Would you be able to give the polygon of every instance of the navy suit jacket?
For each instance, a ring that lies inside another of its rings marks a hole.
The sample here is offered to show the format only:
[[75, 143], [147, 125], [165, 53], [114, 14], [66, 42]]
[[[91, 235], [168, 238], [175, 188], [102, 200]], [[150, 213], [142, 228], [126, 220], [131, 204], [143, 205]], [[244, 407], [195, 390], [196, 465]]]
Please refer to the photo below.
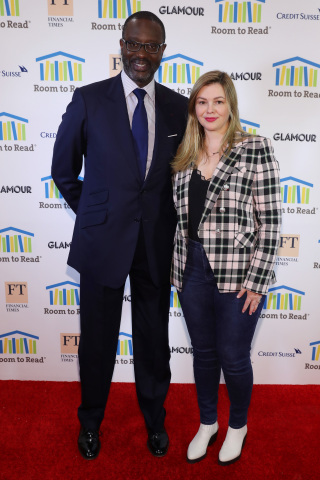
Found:
[[[84, 275], [88, 275], [96, 282], [116, 289], [124, 284], [132, 263], [141, 223], [143, 228], [149, 266], [153, 281], [158, 285], [169, 280], [169, 276], [176, 222], [176, 215], [172, 195], [171, 162], [184, 133], [187, 116], [187, 99], [160, 84], [155, 84], [156, 133], [152, 163], [146, 179], [142, 185], [135, 153], [121, 77], [119, 76], [85, 86], [76, 90], [59, 127], [53, 152], [52, 177], [59, 190], [76, 215], [76, 220], [68, 264]], [[84, 163], [84, 182], [77, 179]]]

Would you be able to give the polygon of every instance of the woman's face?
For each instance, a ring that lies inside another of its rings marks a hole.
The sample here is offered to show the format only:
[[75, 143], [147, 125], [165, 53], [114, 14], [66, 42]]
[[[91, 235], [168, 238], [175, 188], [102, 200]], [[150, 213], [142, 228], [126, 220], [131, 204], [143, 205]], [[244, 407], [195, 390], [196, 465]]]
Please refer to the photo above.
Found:
[[212, 132], [216, 132], [224, 135], [228, 129], [230, 114], [224, 90], [221, 84], [217, 83], [213, 83], [203, 87], [198, 93], [195, 104], [195, 111], [198, 121], [204, 128], [206, 133]]

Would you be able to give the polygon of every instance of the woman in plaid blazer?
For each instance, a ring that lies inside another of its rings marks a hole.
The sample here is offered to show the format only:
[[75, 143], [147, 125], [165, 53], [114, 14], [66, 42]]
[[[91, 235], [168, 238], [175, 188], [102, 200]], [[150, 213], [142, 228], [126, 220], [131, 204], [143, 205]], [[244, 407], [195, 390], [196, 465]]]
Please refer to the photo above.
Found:
[[276, 283], [273, 268], [280, 236], [281, 212], [281, 202], [278, 163], [274, 157], [270, 140], [244, 132], [240, 124], [236, 91], [230, 78], [225, 72], [213, 71], [201, 76], [194, 86], [189, 101], [189, 114], [186, 132], [173, 163], [174, 177], [174, 202], [177, 210], [178, 222], [175, 239], [171, 281], [177, 290], [192, 343], [194, 356], [194, 372], [200, 412], [200, 429], [188, 447], [187, 460], [193, 464], [206, 456], [207, 447], [213, 443], [218, 434], [217, 409], [218, 389], [222, 369], [230, 398], [229, 428], [217, 461], [222, 465], [227, 465], [239, 459], [247, 432], [247, 415], [252, 391], [253, 377], [250, 355], [251, 344], [255, 329], [269, 285]]

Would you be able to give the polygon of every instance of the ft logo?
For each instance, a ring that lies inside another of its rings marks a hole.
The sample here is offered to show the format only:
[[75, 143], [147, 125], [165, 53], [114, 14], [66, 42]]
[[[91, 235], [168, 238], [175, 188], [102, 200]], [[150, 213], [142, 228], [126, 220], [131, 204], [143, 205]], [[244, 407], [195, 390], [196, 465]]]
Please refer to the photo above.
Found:
[[109, 57], [109, 76], [110, 78], [116, 76], [122, 69], [122, 60], [121, 55], [117, 54], [110, 54]]
[[73, 0], [48, 0], [48, 15], [53, 16], [73, 16]]
[[28, 293], [27, 282], [5, 282], [6, 303], [28, 303]]
[[289, 257], [298, 257], [299, 255], [300, 237], [300, 235], [296, 234], [281, 234], [280, 238], [280, 242], [278, 252], [278, 256]]

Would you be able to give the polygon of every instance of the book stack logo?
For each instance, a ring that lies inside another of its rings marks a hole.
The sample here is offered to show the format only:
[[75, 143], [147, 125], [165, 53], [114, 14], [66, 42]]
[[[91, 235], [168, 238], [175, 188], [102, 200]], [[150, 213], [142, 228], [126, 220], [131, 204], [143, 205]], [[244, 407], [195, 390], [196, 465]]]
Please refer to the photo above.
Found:
[[14, 331], [10, 332], [0, 335], [0, 355], [8, 354], [12, 355], [21, 354], [31, 354], [33, 355], [37, 353], [37, 342], [40, 337], [33, 335], [17, 330]]
[[162, 59], [160, 66], [158, 70], [158, 82], [165, 84], [194, 84], [200, 76], [202, 70], [199, 68], [203, 66], [203, 62], [186, 56], [181, 54], [176, 54]]
[[279, 86], [294, 87], [292, 86], [313, 87], [317, 87], [318, 83], [318, 73], [320, 66], [318, 63], [296, 56], [291, 58], [274, 63], [273, 66], [275, 69], [275, 85]]
[[12, 227], [8, 227], [0, 230], [0, 253], [32, 253], [32, 240], [35, 234], [22, 230]]
[[260, 124], [259, 124], [249, 121], [241, 119], [240, 118], [241, 125], [244, 131], [254, 135], [258, 134], [258, 129], [260, 128]]
[[241, 1], [215, 0], [215, 3], [219, 5], [219, 23], [261, 23], [262, 17], [262, 5], [265, 4], [265, 0], [247, 1], [239, 2]]
[[125, 19], [132, 14], [141, 11], [141, 0], [98, 0], [98, 18], [121, 19]]
[[0, 0], [0, 16], [17, 17], [21, 16], [20, 15], [20, 7], [19, 0]]
[[26, 124], [28, 123], [28, 119], [15, 115], [5, 112], [0, 112], [0, 141], [26, 141]]
[[36, 58], [36, 62], [39, 63], [39, 67], [40, 81], [48, 82], [51, 81], [57, 82], [74, 81], [82, 81], [83, 77], [83, 65], [86, 59], [60, 51], [46, 55]]

